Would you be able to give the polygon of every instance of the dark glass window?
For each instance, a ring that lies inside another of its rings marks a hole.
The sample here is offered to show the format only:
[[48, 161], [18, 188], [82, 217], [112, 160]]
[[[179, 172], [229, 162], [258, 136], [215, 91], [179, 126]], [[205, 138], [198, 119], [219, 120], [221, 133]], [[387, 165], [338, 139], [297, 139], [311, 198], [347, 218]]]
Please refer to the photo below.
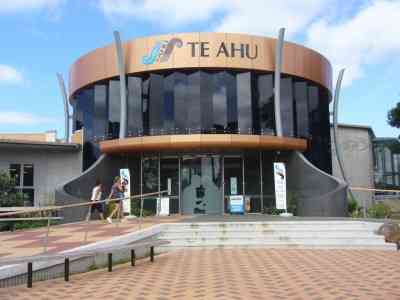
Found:
[[246, 201], [250, 202], [250, 212], [261, 212], [261, 196], [260, 173], [260, 152], [245, 152], [244, 158], [245, 186]]
[[24, 199], [24, 206], [34, 206], [34, 189], [28, 188], [23, 188], [22, 191]]
[[262, 158], [263, 186], [263, 206], [264, 211], [268, 212], [275, 207], [275, 192], [274, 179], [273, 162], [277, 161], [276, 156], [273, 152], [262, 152]]
[[198, 71], [193, 73], [189, 73], [188, 77], [187, 88], [187, 99], [186, 104], [187, 114], [188, 118], [187, 119], [186, 126], [188, 129], [187, 133], [192, 133], [196, 132], [199, 133], [202, 125], [202, 119], [203, 121], [201, 106], [202, 104], [200, 86], [201, 78], [200, 71]]
[[[176, 133], [186, 133], [186, 128], [188, 125], [188, 118], [189, 102], [189, 98], [187, 95], [189, 91], [188, 82], [188, 76], [183, 73], [178, 72], [175, 74], [174, 91], [174, 98], [175, 100], [174, 105], [175, 127]], [[199, 116], [199, 112], [197, 117], [191, 115], [190, 118], [194, 118], [195, 121]], [[195, 99], [195, 101], [199, 99]]]
[[26, 187], [30, 187], [34, 186], [34, 168], [33, 164], [24, 164], [23, 167], [23, 186]]
[[142, 108], [142, 79], [139, 77], [128, 77], [128, 111], [127, 130], [128, 136], [140, 136], [143, 131]]
[[258, 75], [257, 79], [257, 95], [258, 103], [257, 112], [259, 115], [259, 125], [261, 134], [271, 135], [275, 135], [275, 124], [274, 111], [273, 88], [273, 75]]
[[225, 82], [227, 90], [227, 132], [230, 133], [237, 133], [238, 129], [238, 110], [237, 87], [237, 83], [235, 73], [231, 72], [226, 72], [225, 78]]
[[252, 134], [253, 125], [252, 122], [252, 112], [251, 108], [252, 102], [251, 79], [251, 72], [241, 73], [237, 74], [237, 92], [238, 114], [238, 126], [240, 130], [240, 133], [245, 134]]
[[142, 113], [143, 119], [143, 134], [145, 135], [149, 135], [149, 129], [150, 131], [149, 124], [149, 78], [147, 78], [143, 80], [142, 87], [142, 109], [143, 115]]
[[9, 170], [9, 174], [11, 178], [15, 181], [15, 185], [18, 186], [20, 186], [22, 182], [21, 181], [21, 164], [10, 164]]
[[292, 78], [281, 78], [281, 110], [282, 130], [283, 136], [287, 136], [290, 137], [294, 136], [294, 128], [293, 119], [294, 115], [293, 110], [293, 89]]
[[[216, 133], [220, 133], [224, 132], [227, 125], [227, 93], [226, 80], [225, 82], [226, 76], [226, 72], [219, 72], [214, 74], [213, 79], [213, 92], [212, 96], [213, 106], [213, 127]], [[209, 76], [213, 76], [210, 73]]]
[[167, 191], [169, 190], [172, 193], [168, 194], [168, 193], [164, 196], [170, 198], [170, 213], [179, 213], [179, 197], [178, 199], [179, 193], [179, 159], [176, 157], [162, 157], [160, 161], [160, 190]]
[[294, 93], [296, 116], [296, 136], [299, 137], [308, 138], [309, 134], [309, 130], [308, 109], [308, 101], [307, 97], [308, 97], [307, 93], [308, 91], [306, 82], [295, 82]]
[[95, 85], [94, 90], [94, 140], [104, 140], [108, 133], [108, 114], [107, 91], [107, 85]]
[[120, 85], [119, 81], [115, 80], [111, 80], [109, 83], [109, 134], [111, 138], [118, 138], [119, 136], [120, 124], [120, 111], [121, 105], [120, 107], [121, 102], [120, 97]]
[[163, 76], [159, 74], [150, 74], [149, 97], [149, 119], [150, 135], [159, 135], [163, 126], [163, 121], [164, 95], [164, 91]]
[[200, 84], [201, 118], [201, 123], [202, 133], [209, 133], [213, 132], [213, 124], [214, 126], [213, 117], [214, 117], [213, 110], [214, 88], [214, 84], [212, 74], [200, 70]]
[[176, 74], [174, 73], [170, 73], [172, 74], [166, 76], [164, 79], [164, 90], [163, 113], [163, 120], [164, 118], [163, 127], [163, 132], [169, 134], [173, 133], [174, 131], [175, 126], [174, 117], [174, 94], [175, 82]]

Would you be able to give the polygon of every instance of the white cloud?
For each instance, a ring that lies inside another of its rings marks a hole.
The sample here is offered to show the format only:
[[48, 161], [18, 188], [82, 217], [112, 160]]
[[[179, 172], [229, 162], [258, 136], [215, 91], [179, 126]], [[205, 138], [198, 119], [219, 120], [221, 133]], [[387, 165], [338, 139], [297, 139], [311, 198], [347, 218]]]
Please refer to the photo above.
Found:
[[0, 111], [0, 125], [15, 125], [19, 126], [24, 125], [34, 125], [45, 124], [55, 122], [55, 120], [51, 118], [36, 115], [29, 113], [10, 111]]
[[61, 5], [64, 0], [0, 0], [0, 13], [12, 13], [36, 10], [46, 9], [52, 11], [56, 9]]
[[324, 20], [320, 20], [314, 23], [308, 30], [306, 44], [312, 48], [318, 50], [327, 56], [332, 63], [334, 68], [334, 73], [336, 76], [340, 68], [346, 68], [344, 80], [344, 85], [350, 85], [352, 81], [362, 77], [364, 73], [365, 66], [380, 63], [400, 53], [400, 28], [399, 24], [400, 14], [400, 1], [387, 1], [379, 0], [371, 3], [363, 8], [351, 18], [344, 21], [338, 24], [330, 24]]
[[23, 83], [23, 76], [19, 71], [12, 67], [7, 65], [0, 64], [0, 85], [1, 83], [12, 84], [18, 84]]
[[144, 0], [140, 1], [134, 0], [98, 0], [98, 6], [105, 15], [110, 18], [127, 18], [134, 17], [155, 22], [169, 27], [199, 21], [207, 20], [216, 12], [225, 8], [228, 4], [228, 2], [224, 0], [210, 0], [194, 1], [172, 0]]
[[400, 0], [349, 0], [345, 1], [323, 0], [287, 0], [283, 1], [267, 0], [195, 0], [187, 1], [175, 0], [96, 0], [99, 8], [108, 18], [119, 20], [128, 20], [132, 18], [149, 21], [169, 29], [180, 29], [189, 24], [197, 22], [207, 22], [210, 31], [233, 32], [276, 36], [279, 28], [286, 27], [286, 39], [297, 41], [317, 50], [325, 55], [331, 62], [336, 76], [340, 68], [346, 67], [344, 85], [348, 85], [355, 80], [362, 77], [366, 66], [383, 62], [387, 57], [397, 55], [400, 51]]
[[177, 0], [145, 0], [141, 1], [133, 0], [98, 0], [98, 6], [103, 13], [108, 17], [112, 19], [128, 18], [133, 17], [154, 22], [169, 28], [200, 21], [209, 21], [218, 14], [219, 19], [212, 20], [214, 24], [218, 24], [212, 29], [216, 31], [249, 33], [256, 34], [269, 34], [276, 35], [280, 27], [285, 26], [289, 29], [288, 33], [289, 35], [300, 31], [328, 6], [332, 0], [309, 0], [305, 1], [293, 0], [280, 1], [252, 0], [200, 0], [189, 1]]

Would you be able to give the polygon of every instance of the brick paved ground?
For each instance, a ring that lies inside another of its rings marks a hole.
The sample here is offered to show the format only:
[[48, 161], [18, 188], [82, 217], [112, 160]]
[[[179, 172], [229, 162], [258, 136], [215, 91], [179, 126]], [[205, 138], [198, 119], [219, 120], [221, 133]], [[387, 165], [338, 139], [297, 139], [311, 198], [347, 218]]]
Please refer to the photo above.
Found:
[[59, 279], [45, 282], [35, 283], [32, 290], [24, 287], [0, 289], [0, 300], [37, 299], [104, 299], [253, 299], [400, 299], [400, 252], [393, 252], [358, 250], [275, 250], [243, 248], [225, 249], [180, 250], [175, 252], [158, 256], [153, 264], [143, 259], [133, 268], [127, 265], [116, 267], [112, 273], [101, 270], [73, 276], [68, 284]]
[[[139, 229], [139, 225], [137, 220], [128, 220], [124, 219], [122, 223], [118, 224], [110, 224], [99, 221], [91, 221], [88, 226], [85, 222], [79, 223], [51, 226], [49, 237], [48, 250], [51, 253], [59, 252], [102, 240], [108, 239], [135, 231]], [[43, 243], [47, 228], [43, 227], [42, 228], [29, 230], [20, 230], [13, 232], [0, 232], [0, 258], [39, 254], [43, 252]], [[184, 218], [180, 216], [172, 216], [170, 217], [151, 217], [145, 218], [142, 228], [146, 228], [155, 224], [166, 222], [175, 222]], [[86, 243], [85, 242], [85, 231], [88, 232]]]

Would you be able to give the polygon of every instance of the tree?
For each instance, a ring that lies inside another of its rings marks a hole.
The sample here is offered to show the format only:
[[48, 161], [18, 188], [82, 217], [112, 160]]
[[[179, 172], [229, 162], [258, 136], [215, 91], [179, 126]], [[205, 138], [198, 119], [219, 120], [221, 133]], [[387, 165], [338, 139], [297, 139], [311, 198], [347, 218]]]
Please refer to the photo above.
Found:
[[20, 206], [24, 206], [23, 205], [24, 198], [23, 193], [19, 192], [15, 189], [15, 180], [11, 177], [10, 177], [8, 173], [0, 171], [0, 207]]
[[387, 120], [389, 124], [390, 125], [397, 128], [400, 128], [400, 102], [398, 102], [397, 105], [388, 112], [388, 120]]

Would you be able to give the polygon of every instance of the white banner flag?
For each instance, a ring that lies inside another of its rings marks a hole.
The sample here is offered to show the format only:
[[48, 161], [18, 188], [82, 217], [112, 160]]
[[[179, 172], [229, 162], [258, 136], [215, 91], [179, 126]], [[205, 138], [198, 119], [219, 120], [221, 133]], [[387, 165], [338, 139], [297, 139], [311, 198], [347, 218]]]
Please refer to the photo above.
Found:
[[274, 163], [274, 176], [275, 190], [276, 208], [285, 210], [287, 209], [286, 194], [286, 174], [285, 165], [284, 163], [276, 162], [278, 163]]
[[130, 183], [130, 173], [129, 169], [120, 169], [120, 176], [122, 185], [124, 189], [124, 198], [128, 198], [123, 201], [123, 209], [124, 213], [131, 214], [131, 201], [130, 196], [131, 198]]

